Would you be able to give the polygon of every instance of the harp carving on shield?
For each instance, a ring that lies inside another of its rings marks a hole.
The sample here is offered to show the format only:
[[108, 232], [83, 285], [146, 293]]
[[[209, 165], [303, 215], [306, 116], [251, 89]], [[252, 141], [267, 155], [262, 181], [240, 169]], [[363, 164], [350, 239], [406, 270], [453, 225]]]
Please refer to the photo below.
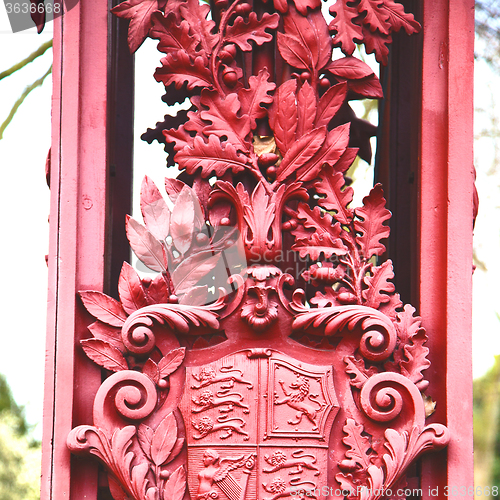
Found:
[[156, 4], [125, 1], [112, 10], [116, 15], [130, 19], [130, 50], [138, 49], [146, 36], [154, 38], [163, 57], [154, 77], [165, 84], [168, 103], [190, 100], [191, 108], [169, 117], [145, 134], [146, 139], [164, 142], [169, 165], [177, 163], [182, 173], [175, 179], [165, 179], [165, 194], [146, 176], [141, 187], [142, 223], [127, 217], [127, 236], [136, 255], [155, 275], [143, 277], [125, 262], [118, 283], [120, 302], [93, 290], [80, 292], [83, 305], [96, 320], [89, 328], [91, 337], [81, 342], [84, 352], [108, 374], [95, 396], [92, 425], [74, 427], [67, 440], [71, 452], [95, 455], [107, 468], [110, 493], [117, 500], [217, 500], [275, 500], [292, 497], [375, 500], [404, 481], [409, 466], [421, 453], [446, 446], [450, 438], [446, 426], [426, 423], [424, 370], [429, 367], [426, 331], [411, 305], [403, 305], [392, 281], [394, 275], [391, 260], [383, 260], [390, 216], [381, 184], [376, 184], [359, 207], [352, 207], [353, 192], [345, 176], [357, 156], [370, 157], [369, 139], [377, 129], [355, 116], [350, 100], [383, 97], [382, 87], [372, 68], [352, 54], [359, 41], [385, 65], [392, 33], [403, 29], [409, 34], [419, 32], [420, 25], [401, 5], [389, 0], [374, 2], [339, 0], [330, 7], [331, 23], [325, 21], [319, 0], [229, 1], [167, 0]]

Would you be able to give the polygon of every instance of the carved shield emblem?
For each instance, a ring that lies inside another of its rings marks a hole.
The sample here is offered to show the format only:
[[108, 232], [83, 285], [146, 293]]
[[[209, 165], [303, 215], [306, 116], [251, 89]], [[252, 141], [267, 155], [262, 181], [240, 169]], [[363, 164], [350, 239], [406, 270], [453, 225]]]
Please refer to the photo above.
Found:
[[274, 500], [306, 492], [317, 499], [321, 497], [321, 483], [326, 484], [328, 439], [334, 418], [339, 408], [333, 385], [332, 367], [308, 364], [273, 350], [254, 349], [241, 351], [201, 366], [187, 368], [185, 389], [180, 408], [185, 421], [188, 452], [188, 486], [192, 499], [202, 500], [209, 499], [233, 500], [256, 499]]

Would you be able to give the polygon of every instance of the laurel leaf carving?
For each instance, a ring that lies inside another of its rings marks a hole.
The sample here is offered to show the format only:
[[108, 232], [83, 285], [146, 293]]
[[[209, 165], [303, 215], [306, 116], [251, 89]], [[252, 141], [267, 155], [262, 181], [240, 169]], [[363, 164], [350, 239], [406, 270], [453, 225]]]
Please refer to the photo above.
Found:
[[166, 462], [177, 440], [178, 429], [176, 420], [173, 413], [169, 413], [162, 421], [154, 432], [151, 443], [151, 456], [155, 465], [160, 466]]
[[295, 80], [288, 80], [278, 88], [273, 103], [269, 113], [269, 123], [274, 133], [275, 140], [283, 156], [295, 141], [295, 133], [297, 126], [297, 119], [298, 113], [296, 101], [296, 94], [297, 84]]
[[82, 348], [90, 359], [91, 359], [96, 363], [104, 368], [115, 372], [128, 369], [128, 365], [121, 351], [107, 342], [97, 339], [87, 339], [81, 341]]
[[85, 307], [90, 314], [104, 323], [112, 326], [121, 327], [127, 318], [127, 316], [121, 304], [113, 298], [106, 295], [101, 292], [95, 291], [81, 291], [79, 294]]
[[141, 185], [140, 200], [141, 211], [146, 227], [157, 240], [164, 240], [169, 235], [170, 211], [160, 192], [153, 181], [147, 176], [145, 176]]
[[118, 282], [118, 291], [123, 309], [129, 314], [139, 309], [148, 305], [143, 287], [140, 279], [135, 269], [126, 262], [123, 262]]
[[172, 350], [161, 359], [158, 364], [159, 374], [160, 372], [160, 378], [164, 378], [168, 376], [174, 372], [182, 363], [184, 359], [185, 355], [185, 347], [181, 347]]
[[175, 470], [165, 484], [164, 489], [165, 494], [166, 498], [173, 500], [182, 500], [184, 496], [187, 484], [187, 477], [185, 467], [181, 466]]
[[126, 227], [127, 237], [131, 247], [136, 255], [146, 266], [155, 271], [166, 271], [166, 266], [162, 246], [160, 242], [143, 226], [134, 219], [127, 215], [126, 220]]

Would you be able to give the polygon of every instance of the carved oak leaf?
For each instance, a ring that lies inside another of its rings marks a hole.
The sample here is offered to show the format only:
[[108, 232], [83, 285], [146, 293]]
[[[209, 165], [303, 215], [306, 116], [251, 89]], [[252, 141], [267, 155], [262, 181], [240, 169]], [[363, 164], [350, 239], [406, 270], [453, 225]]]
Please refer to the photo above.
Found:
[[388, 237], [390, 232], [390, 227], [383, 225], [385, 221], [391, 218], [391, 212], [385, 208], [386, 199], [384, 198], [381, 184], [376, 184], [367, 197], [363, 198], [363, 207], [355, 208], [355, 214], [358, 219], [354, 219], [354, 227], [357, 233], [356, 241], [360, 246], [364, 259], [368, 259], [374, 255], [381, 255], [385, 250], [385, 246], [379, 241]]
[[243, 115], [248, 115], [251, 122], [251, 128], [252, 130], [256, 128], [256, 120], [267, 117], [267, 110], [263, 105], [273, 103], [273, 96], [269, 95], [276, 87], [274, 83], [269, 81], [270, 76], [266, 67], [265, 69], [260, 70], [257, 76], [252, 75], [249, 79], [249, 89], [242, 88], [238, 91], [238, 95], [241, 105], [241, 111]]
[[194, 53], [200, 41], [199, 36], [190, 32], [190, 27], [187, 21], [183, 20], [178, 25], [176, 14], [172, 11], [165, 16], [160, 12], [155, 12], [152, 16], [152, 27], [150, 33], [150, 37], [159, 40], [157, 48], [160, 52], [167, 53], [179, 50], [184, 50], [189, 54]]
[[316, 74], [330, 61], [332, 50], [331, 40], [328, 33], [328, 28], [323, 16], [320, 11], [313, 12], [306, 17], [298, 13], [296, 9], [292, 7], [284, 18], [284, 33], [278, 32], [277, 41], [279, 52], [286, 62], [295, 68], [300, 69], [309, 70], [312, 74]]
[[414, 336], [422, 329], [420, 316], [415, 316], [416, 309], [412, 306], [408, 304], [406, 304], [403, 309], [403, 311], [398, 313], [397, 315], [395, 324], [398, 336], [398, 337], [403, 344], [409, 343], [410, 339]]
[[184, 346], [179, 348], [173, 349], [162, 358], [158, 364], [160, 378], [164, 378], [172, 374], [182, 363], [185, 357], [185, 350]]
[[296, 175], [296, 180], [304, 182], [316, 179], [320, 173], [325, 164], [333, 167], [342, 156], [346, 150], [349, 140], [350, 123], [346, 123], [335, 128], [327, 133], [325, 141], [313, 157], [297, 170]]
[[366, 54], [374, 53], [377, 61], [383, 65], [387, 65], [388, 61], [389, 46], [392, 42], [392, 38], [391, 35], [387, 35], [380, 33], [376, 31], [372, 33], [369, 29], [366, 29], [364, 25], [362, 28], [363, 34], [363, 42], [365, 45]]
[[310, 299], [311, 304], [315, 305], [319, 308], [335, 306], [340, 305], [337, 301], [337, 295], [335, 291], [330, 287], [325, 287], [324, 294], [319, 291], [317, 291], [314, 297]]
[[86, 339], [81, 341], [81, 344], [84, 351], [90, 359], [100, 366], [108, 370], [115, 372], [123, 370], [128, 370], [128, 365], [121, 351], [107, 342], [95, 338], [93, 339]]
[[162, 273], [155, 276], [155, 277], [149, 285], [146, 290], [146, 298], [149, 305], [154, 304], [160, 303], [164, 303], [168, 302], [168, 299], [171, 294], [170, 294], [167, 283]]
[[127, 313], [130, 314], [139, 309], [148, 305], [145, 294], [145, 292], [140, 279], [135, 269], [126, 262], [124, 262], [120, 274], [118, 282], [118, 292], [122, 306]]
[[[305, 81], [298, 93], [297, 97], [298, 121], [296, 133], [296, 137], [299, 138], [312, 130], [315, 122], [317, 102], [316, 101], [316, 94], [309, 82]], [[315, 128], [318, 128], [317, 124]]]
[[345, 179], [342, 173], [334, 171], [333, 167], [326, 165], [320, 173], [320, 180], [314, 183], [314, 187], [317, 193], [325, 196], [317, 201], [319, 205], [329, 211], [335, 213], [335, 219], [343, 225], [348, 225], [352, 221], [353, 211], [347, 207], [352, 202], [353, 196], [353, 189], [350, 187], [345, 187]]
[[312, 12], [313, 11], [321, 6], [321, 1], [319, 0], [294, 0], [294, 3], [296, 8], [303, 16], [307, 16], [309, 8]]
[[100, 321], [97, 321], [88, 326], [89, 331], [92, 333], [93, 337], [97, 339], [102, 340], [112, 345], [124, 353], [125, 348], [121, 339], [121, 329], [104, 324]]
[[141, 185], [140, 200], [141, 211], [146, 227], [157, 240], [164, 240], [169, 235], [170, 211], [160, 192], [153, 181], [147, 176], [145, 176]]
[[166, 3], [156, 0], [127, 0], [114, 7], [111, 11], [120, 18], [130, 19], [128, 34], [128, 43], [131, 54], [133, 53], [140, 47], [147, 36], [152, 24], [151, 18], [154, 12], [160, 9], [160, 4]]
[[[340, 238], [336, 238], [330, 234], [322, 234], [314, 233], [307, 239], [298, 239], [291, 249], [298, 251], [301, 258], [305, 258], [308, 254], [312, 260], [318, 260], [323, 252], [325, 258], [329, 258], [333, 255], [344, 255], [347, 253], [347, 249]], [[341, 230], [340, 226], [333, 226], [340, 235]]]
[[365, 364], [363, 359], [358, 359], [353, 356], [347, 356], [343, 358], [346, 365], [346, 373], [350, 375], [354, 375], [354, 377], [351, 377], [350, 384], [354, 387], [361, 389], [364, 384], [370, 376], [378, 372], [374, 367], [370, 367], [370, 369], [366, 370]]
[[349, 6], [345, 0], [337, 0], [334, 5], [330, 7], [329, 12], [334, 18], [329, 25], [329, 30], [334, 33], [333, 41], [334, 47], [340, 47], [343, 53], [350, 56], [354, 51], [356, 47], [355, 42], [360, 44], [363, 40], [363, 34], [361, 26], [356, 22], [359, 14], [355, 7]]
[[415, 383], [421, 392], [427, 388], [429, 382], [424, 379], [421, 372], [429, 367], [430, 363], [427, 359], [427, 355], [429, 351], [424, 345], [427, 340], [426, 332], [421, 326], [421, 318], [418, 316], [414, 316], [415, 309], [407, 303], [402, 312], [397, 313], [395, 325], [400, 345], [399, 349], [394, 352], [394, 363], [386, 363], [385, 368], [391, 371], [400, 372]]
[[156, 69], [154, 76], [158, 82], [163, 82], [166, 87], [174, 83], [178, 89], [187, 83], [187, 89], [192, 90], [198, 87], [211, 87], [213, 84], [212, 74], [207, 66], [207, 61], [204, 57], [196, 56], [193, 58], [184, 50], [179, 50], [173, 53], [170, 53], [161, 59], [162, 66]]
[[177, 199], [173, 208], [172, 213], [170, 228], [171, 235], [176, 248], [182, 256], [188, 251], [192, 243], [194, 229], [195, 209], [195, 201], [191, 190], [184, 186]]
[[376, 30], [383, 34], [388, 35], [391, 27], [388, 22], [389, 16], [388, 12], [381, 8], [385, 0], [360, 0], [357, 9], [360, 14], [366, 13], [362, 21], [364, 25], [368, 25], [372, 33]]
[[315, 127], [327, 126], [340, 109], [346, 98], [347, 94], [347, 84], [343, 82], [329, 88], [320, 99], [317, 108], [315, 123]]
[[127, 318], [127, 316], [121, 304], [111, 297], [97, 291], [81, 291], [79, 294], [85, 307], [90, 314], [104, 323], [117, 327], [121, 327]]
[[379, 307], [379, 311], [383, 313], [389, 317], [393, 320], [396, 320], [397, 311], [401, 309], [403, 306], [399, 293], [394, 293], [389, 295], [389, 299], [386, 303], [382, 303]]
[[246, 168], [248, 159], [244, 156], [238, 153], [235, 147], [229, 142], [222, 143], [219, 137], [210, 134], [207, 145], [200, 136], [195, 137], [192, 146], [187, 146], [176, 154], [176, 159], [181, 169], [185, 168], [188, 174], [193, 175], [199, 167], [200, 168], [202, 177], [206, 178], [213, 172], [218, 177], [222, 177], [228, 169], [237, 174]]
[[372, 450], [370, 441], [367, 436], [362, 435], [364, 428], [362, 424], [357, 424], [354, 419], [348, 418], [343, 428], [343, 430], [346, 435], [341, 441], [350, 448], [344, 455], [349, 459], [349, 465], [345, 460], [338, 465], [342, 469], [354, 470], [355, 466], [365, 472], [373, 464], [372, 460], [376, 455]]
[[296, 101], [296, 94], [297, 84], [296, 80], [288, 80], [278, 88], [274, 98], [273, 104], [269, 111], [269, 123], [274, 133], [275, 141], [283, 157], [295, 141], [295, 134], [297, 126], [297, 121], [298, 113]]
[[172, 412], [163, 419], [154, 432], [151, 442], [151, 455], [153, 462], [156, 466], [161, 466], [167, 461], [177, 440], [178, 431], [177, 422]]
[[191, 31], [200, 39], [202, 48], [208, 56], [217, 43], [219, 38], [213, 31], [215, 27], [215, 21], [206, 19], [210, 12], [210, 8], [207, 4], [203, 4], [196, 0], [186, 0], [180, 8], [181, 17], [189, 23]]
[[235, 18], [234, 23], [227, 26], [225, 34], [225, 43], [233, 43], [239, 47], [242, 51], [251, 51], [253, 47], [250, 42], [252, 41], [259, 45], [272, 41], [273, 36], [265, 30], [272, 30], [277, 28], [280, 16], [277, 13], [271, 14], [265, 12], [259, 20], [255, 12], [250, 12], [246, 22], [241, 15]]
[[399, 31], [402, 27], [406, 32], [409, 35], [420, 32], [421, 25], [416, 21], [411, 13], [406, 13], [402, 4], [395, 2], [392, 0], [383, 0], [383, 4], [381, 7], [389, 16], [388, 20], [393, 31]]
[[213, 90], [203, 89], [201, 94], [200, 105], [208, 109], [202, 109], [201, 114], [201, 118], [205, 121], [210, 123], [203, 128], [203, 133], [206, 135], [214, 134], [221, 139], [225, 137], [238, 150], [244, 153], [249, 153], [251, 143], [249, 137], [251, 131], [250, 126], [250, 121], [247, 115], [239, 115], [241, 105], [237, 93], [232, 93], [223, 98], [217, 91]]
[[164, 498], [168, 498], [170, 500], [182, 500], [184, 496], [186, 490], [187, 482], [187, 475], [184, 466], [180, 466], [174, 471], [164, 486]]
[[422, 371], [430, 367], [431, 363], [427, 358], [429, 352], [428, 348], [424, 346], [428, 339], [423, 328], [418, 333], [411, 338], [411, 344], [404, 346], [404, 350], [407, 360], [403, 360], [401, 363], [401, 373], [417, 385], [420, 391], [424, 391], [430, 383], [424, 379]]
[[289, 177], [310, 160], [321, 147], [326, 138], [326, 127], [321, 127], [311, 131], [294, 143], [285, 154], [284, 157], [277, 170], [276, 182], [281, 182]]
[[391, 260], [386, 260], [381, 266], [373, 267], [371, 268], [372, 275], [366, 275], [363, 280], [367, 288], [362, 291], [363, 303], [364, 305], [378, 309], [381, 304], [389, 302], [390, 296], [395, 290], [395, 286], [391, 281], [394, 277], [392, 262]]
[[163, 248], [160, 242], [143, 226], [134, 219], [127, 215], [126, 218], [126, 231], [129, 242], [132, 249], [136, 255], [146, 266], [155, 271], [167, 271], [164, 257]]
[[327, 259], [333, 254], [340, 255], [344, 255], [348, 250], [343, 243], [340, 236], [343, 231], [339, 223], [333, 224], [333, 218], [329, 214], [322, 212], [319, 207], [315, 207], [312, 211], [306, 203], [300, 203], [298, 207], [297, 218], [302, 221], [303, 227], [307, 229], [314, 229], [313, 233], [306, 231], [304, 239], [304, 232], [298, 228], [291, 233], [298, 239], [291, 249], [298, 250], [303, 258], [307, 253], [314, 259], [319, 258], [319, 253], [324, 252]]
[[193, 139], [184, 126], [190, 122], [187, 120], [186, 124], [181, 125], [177, 128], [168, 129], [162, 130], [162, 135], [164, 136], [165, 150], [168, 154], [167, 161], [167, 166], [172, 166], [176, 164], [174, 157], [176, 153], [184, 148], [184, 147], [192, 145]]

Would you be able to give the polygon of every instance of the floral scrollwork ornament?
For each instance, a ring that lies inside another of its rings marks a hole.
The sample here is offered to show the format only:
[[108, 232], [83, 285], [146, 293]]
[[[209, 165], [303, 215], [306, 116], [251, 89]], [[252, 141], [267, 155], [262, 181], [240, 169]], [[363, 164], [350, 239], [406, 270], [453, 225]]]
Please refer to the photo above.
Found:
[[107, 468], [109, 489], [114, 500], [276, 500], [290, 496], [326, 498], [323, 487], [327, 485], [330, 499], [376, 500], [404, 478], [411, 462], [423, 452], [445, 447], [451, 437], [443, 424], [427, 424], [423, 395], [430, 383], [423, 376], [429, 365], [426, 333], [414, 308], [402, 303], [392, 281], [394, 275], [391, 260], [383, 260], [390, 216], [381, 184], [376, 184], [358, 207], [352, 206], [353, 190], [346, 181], [346, 172], [357, 156], [369, 160], [375, 127], [356, 116], [348, 101], [383, 98], [382, 86], [371, 67], [353, 54], [358, 42], [385, 64], [393, 32], [417, 33], [421, 25], [395, 1], [338, 0], [328, 6], [333, 19], [328, 25], [317, 0], [282, 1], [217, 0], [209, 4], [195, 0], [126, 0], [113, 9], [114, 14], [129, 20], [129, 46], [133, 53], [148, 36], [157, 41], [162, 57], [154, 78], [166, 86], [165, 103], [186, 103], [190, 108], [166, 117], [142, 136], [149, 142], [156, 140], [165, 145], [168, 165], [178, 164], [180, 175], [165, 180], [164, 193], [147, 176], [141, 185], [140, 202], [143, 223], [127, 216], [126, 231], [132, 250], [153, 275], [141, 275], [125, 262], [118, 281], [119, 300], [93, 290], [79, 292], [84, 307], [95, 320], [81, 346], [88, 357], [103, 368], [104, 380], [95, 397], [92, 423], [74, 428], [66, 439], [71, 452], [96, 456]]

